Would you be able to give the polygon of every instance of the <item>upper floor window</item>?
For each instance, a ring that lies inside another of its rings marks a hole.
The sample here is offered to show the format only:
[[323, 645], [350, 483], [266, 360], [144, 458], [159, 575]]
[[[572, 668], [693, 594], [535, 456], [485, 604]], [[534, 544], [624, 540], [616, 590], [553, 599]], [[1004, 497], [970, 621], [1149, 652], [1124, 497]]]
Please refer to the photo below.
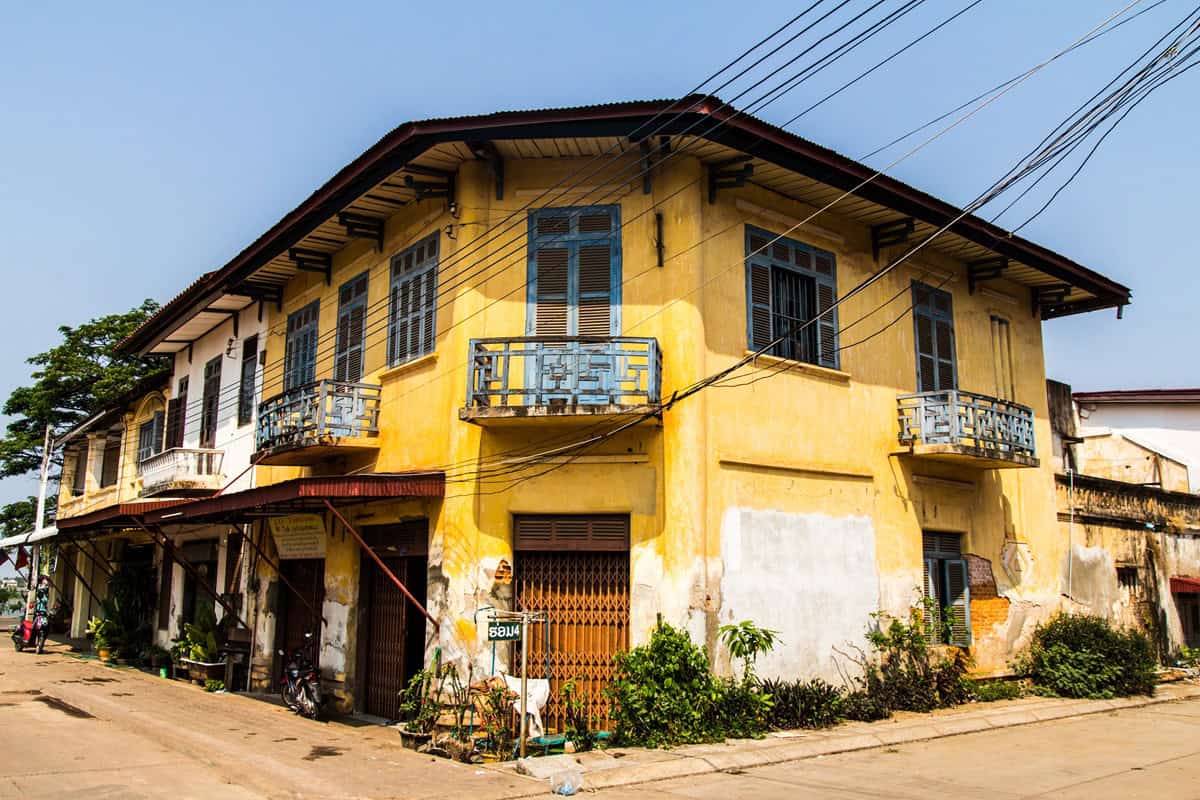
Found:
[[223, 355], [218, 355], [206, 363], [204, 367], [202, 392], [201, 415], [200, 448], [214, 448], [216, 441], [217, 424], [220, 406], [220, 390]]
[[184, 438], [188, 399], [189, 377], [185, 375], [178, 380], [176, 395], [169, 400], [167, 409], [166, 432], [166, 439], [165, 446], [169, 449], [182, 447]]
[[103, 452], [101, 466], [100, 487], [106, 487], [114, 485], [118, 482], [121, 450], [121, 441], [119, 437], [107, 440]]
[[436, 233], [392, 256], [391, 268], [388, 365], [394, 366], [431, 353], [435, 350], [439, 239]]
[[545, 209], [530, 213], [527, 330], [528, 335], [609, 336], [620, 334], [621, 273], [620, 224], [619, 205]]
[[836, 260], [833, 254], [791, 239], [781, 238], [762, 230], [746, 226], [748, 327], [748, 339], [751, 350], [765, 349], [768, 354], [836, 369], [840, 366], [837, 338], [836, 281]]
[[364, 370], [364, 344], [366, 332], [366, 324], [368, 273], [364, 273], [343, 285], [339, 291], [339, 302], [337, 336], [334, 369], [334, 379], [351, 383], [361, 382]]
[[140, 425], [139, 430], [137, 461], [138, 461], [137, 470], [140, 475], [142, 462], [162, 451], [162, 446], [164, 434], [164, 413], [159, 411], [154, 413], [152, 418]]
[[88, 448], [85, 446], [76, 449], [75, 454], [74, 470], [71, 493], [75, 496], [79, 496], [85, 493], [86, 487], [86, 481], [88, 466]]
[[952, 300], [949, 293], [915, 281], [912, 286], [916, 352], [917, 392], [940, 392], [957, 389], [957, 381]]
[[283, 386], [284, 391], [312, 383], [315, 378], [319, 315], [319, 299], [289, 315], [287, 321]]
[[253, 335], [244, 340], [240, 367], [238, 401], [238, 426], [248, 424], [252, 419], [254, 411], [255, 389], [258, 355], [258, 335]]

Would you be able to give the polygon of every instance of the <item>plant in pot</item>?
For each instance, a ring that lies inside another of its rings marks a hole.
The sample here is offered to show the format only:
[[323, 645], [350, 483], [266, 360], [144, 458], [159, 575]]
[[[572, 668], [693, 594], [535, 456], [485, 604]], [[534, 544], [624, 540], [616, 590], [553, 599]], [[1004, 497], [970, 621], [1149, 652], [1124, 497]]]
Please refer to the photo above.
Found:
[[404, 747], [415, 750], [429, 743], [432, 738], [432, 733], [442, 712], [442, 706], [440, 700], [440, 683], [435, 691], [433, 673], [427, 669], [422, 669], [411, 677], [407, 687], [400, 693], [399, 718], [403, 724], [398, 729]]
[[91, 641], [99, 659], [103, 662], [110, 662], [113, 656], [112, 643], [110, 637], [113, 626], [109, 620], [94, 616], [88, 620], [85, 634]]
[[195, 623], [184, 623], [180, 637], [174, 641], [172, 653], [176, 654], [178, 662], [186, 667], [190, 678], [195, 681], [223, 679], [225, 672], [225, 663], [219, 659], [218, 629], [213, 611], [207, 607], [202, 607], [198, 610]]
[[142, 652], [142, 659], [147, 666], [157, 669], [170, 663], [173, 657], [172, 653], [166, 649], [156, 644], [149, 644]]

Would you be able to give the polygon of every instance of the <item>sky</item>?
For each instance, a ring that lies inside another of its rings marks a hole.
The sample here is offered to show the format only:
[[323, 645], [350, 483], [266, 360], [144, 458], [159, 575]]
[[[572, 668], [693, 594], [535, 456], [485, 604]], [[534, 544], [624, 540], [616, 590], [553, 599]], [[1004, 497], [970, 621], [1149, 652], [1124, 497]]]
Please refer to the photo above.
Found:
[[[58, 326], [128, 309], [148, 297], [166, 301], [204, 271], [218, 268], [377, 139], [404, 120], [682, 95], [797, 12], [802, 4], [779, 2], [552, 2], [427, 4], [386, 2], [112, 3], [11, 4], [0, 22], [0, 272], [5, 288], [0, 333], [0, 398], [30, 379], [25, 358], [56, 343]], [[1129, 116], [1070, 187], [1022, 234], [1133, 288], [1134, 301], [1119, 322], [1112, 310], [1046, 322], [1047, 375], [1083, 389], [1200, 386], [1193, 331], [1197, 277], [1192, 239], [1200, 168], [1194, 145], [1200, 122], [1200, 69], [1163, 88]], [[1081, 36], [1130, 0], [985, 0], [958, 19], [790, 127], [792, 131], [855, 158], [1027, 69]], [[964, 204], [1191, 9], [1183, 0], [1167, 0], [1134, 21], [1050, 66], [984, 111], [888, 172], [946, 200]], [[968, 0], [927, 0], [895, 25], [761, 112], [778, 124], [961, 8]], [[32, 478], [0, 481], [0, 504], [37, 491]], [[867, 160], [881, 168], [904, 151], [898, 147]], [[852, 0], [844, 13], [867, 8], [868, 0]], [[744, 82], [719, 93], [731, 101]], [[901, 3], [888, 0], [868, 20]], [[1035, 192], [1030, 211], [1046, 196]]]

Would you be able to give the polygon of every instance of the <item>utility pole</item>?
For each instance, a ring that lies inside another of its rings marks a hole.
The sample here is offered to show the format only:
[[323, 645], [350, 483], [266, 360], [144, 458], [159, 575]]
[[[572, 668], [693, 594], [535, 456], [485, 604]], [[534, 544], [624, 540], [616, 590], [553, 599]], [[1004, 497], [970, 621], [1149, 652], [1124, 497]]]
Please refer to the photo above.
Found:
[[36, 509], [36, 513], [34, 531], [39, 531], [43, 528], [45, 516], [46, 497], [48, 488], [48, 481], [51, 452], [51, 427], [48, 423], [45, 430], [42, 459], [40, 471], [39, 492]]

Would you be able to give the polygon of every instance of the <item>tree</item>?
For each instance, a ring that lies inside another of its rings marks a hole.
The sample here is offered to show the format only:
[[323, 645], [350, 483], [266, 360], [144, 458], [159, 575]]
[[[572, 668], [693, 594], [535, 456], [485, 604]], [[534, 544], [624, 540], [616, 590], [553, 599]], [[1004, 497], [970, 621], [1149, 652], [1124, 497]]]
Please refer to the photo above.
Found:
[[[94, 413], [111, 405], [141, 380], [165, 369], [165, 365], [131, 355], [115, 353], [115, 346], [158, 310], [156, 301], [148, 299], [128, 312], [98, 317], [76, 327], [64, 325], [58, 328], [63, 340], [50, 349], [29, 358], [27, 362], [36, 368], [31, 374], [32, 384], [14, 389], [0, 411], [13, 418], [0, 441], [0, 478], [23, 475], [40, 469], [45, 429], [49, 424], [53, 438], [59, 436]], [[26, 500], [0, 508], [0, 525], [24, 518]], [[56, 482], [61, 472], [61, 452], [53, 455], [51, 480]], [[26, 531], [30, 528], [35, 511], [30, 507]]]
[[36, 514], [36, 497], [31, 496], [26, 499], [10, 503], [0, 508], [0, 538], [27, 533], [34, 528], [34, 521]]

